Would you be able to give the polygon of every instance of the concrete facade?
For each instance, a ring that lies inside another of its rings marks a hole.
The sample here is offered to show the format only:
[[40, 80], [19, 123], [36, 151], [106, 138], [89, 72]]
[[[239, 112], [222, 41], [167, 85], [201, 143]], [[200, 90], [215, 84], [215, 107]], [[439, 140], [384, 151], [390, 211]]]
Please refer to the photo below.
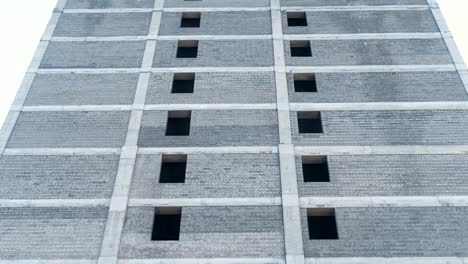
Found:
[[[436, 3], [430, 0], [59, 0], [0, 134], [0, 264], [249, 264], [424, 263], [468, 264], [468, 131], [468, 81], [466, 69]], [[155, 212], [181, 211], [179, 240], [171, 241], [151, 240]], [[338, 239], [309, 239], [309, 215], [329, 213], [334, 208]], [[185, 179], [178, 183], [161, 182], [162, 162], [169, 154], [174, 159], [186, 158]], [[172, 111], [190, 112], [190, 134], [185, 136], [166, 136], [167, 123]], [[323, 183], [304, 180], [305, 160], [322, 160], [326, 157], [329, 179]], [[313, 111], [320, 111], [322, 133], [299, 133], [298, 117]], [[193, 92], [172, 93], [174, 78], [177, 74], [194, 76]], [[198, 41], [197, 58], [176, 58], [178, 41]], [[305, 74], [313, 75], [317, 92], [295, 91], [295, 78], [303, 78]], [[312, 57], [291, 56], [290, 41], [299, 41], [310, 45]], [[183, 12], [200, 14], [200, 28], [181, 27]], [[290, 12], [304, 12], [308, 26], [289, 27], [287, 20]]]

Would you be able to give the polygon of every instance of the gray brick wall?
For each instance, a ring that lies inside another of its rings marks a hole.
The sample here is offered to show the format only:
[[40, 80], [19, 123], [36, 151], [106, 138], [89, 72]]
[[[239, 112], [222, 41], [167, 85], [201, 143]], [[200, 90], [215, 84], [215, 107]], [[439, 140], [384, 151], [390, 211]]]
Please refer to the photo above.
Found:
[[105, 105], [128, 104], [132, 104], [134, 99], [135, 92], [138, 81], [138, 74], [127, 74], [123, 73], [115, 74], [65, 74], [37, 74], [31, 87], [24, 105]]
[[168, 12], [163, 13], [160, 31], [160, 35], [254, 35], [271, 34], [272, 29], [271, 22], [271, 13], [268, 11], [259, 12], [245, 11], [230, 12], [201, 12], [200, 28], [180, 28], [182, 13]]
[[202, 111], [192, 111], [191, 118], [191, 123], [190, 136], [165, 136], [166, 125], [167, 121], [167, 111], [145, 111], [143, 117], [139, 140], [139, 147], [166, 147], [189, 146], [270, 146], [278, 144], [277, 116], [276, 111], [270, 110], [206, 110]]
[[276, 154], [189, 154], [187, 157], [187, 166], [185, 183], [159, 183], [159, 179], [161, 167], [161, 155], [139, 155], [137, 161], [132, 184], [131, 197], [136, 198], [150, 199], [163, 198], [221, 198], [226, 197], [230, 198], [251, 197], [276, 197], [280, 196], [280, 179], [278, 163], [278, 158]]
[[194, 67], [234, 67], [247, 66], [251, 67], [270, 66], [274, 65], [273, 58], [273, 49], [271, 40], [200, 40], [198, 48], [198, 58], [176, 58], [177, 45], [177, 41], [164, 41], [158, 41], [156, 48], [155, 56], [153, 65], [156, 67], [185, 67], [189, 66]]
[[330, 182], [310, 182], [304, 183], [303, 178], [301, 157], [297, 157], [297, 171], [300, 196], [401, 196], [468, 195], [468, 156], [464, 155], [333, 155], [328, 157], [328, 164], [330, 175]]
[[146, 44], [146, 41], [122, 41], [100, 42], [89, 41], [87, 42], [50, 42], [40, 66], [42, 68], [140, 68]]
[[465, 128], [468, 124], [467, 111], [460, 110], [456, 111], [446, 110], [417, 110], [413, 111], [326, 111], [321, 113], [324, 134], [298, 134], [297, 121], [296, 113], [293, 113], [291, 118], [292, 122], [293, 140], [297, 145], [463, 145], [468, 143], [468, 132]]
[[343, 65], [417, 65], [426, 64], [430, 65], [445, 64], [452, 64], [453, 62], [445, 44], [443, 39], [386, 39], [384, 40], [321, 40], [311, 41], [312, 57], [290, 57], [290, 50], [289, 41], [285, 41], [285, 50], [286, 62], [288, 65], [301, 66]]
[[267, 207], [183, 207], [182, 213], [180, 241], [150, 241], [153, 223], [154, 207], [129, 208], [121, 245], [120, 258], [136, 258], [140, 259], [151, 258], [219, 258], [242, 257], [283, 257], [284, 249], [281, 207], [271, 206]]
[[110, 112], [25, 112], [21, 113], [8, 143], [8, 148], [46, 148], [87, 147], [94, 148], [119, 147], [123, 145], [125, 140], [130, 114], [130, 112], [116, 111]]
[[195, 73], [194, 94], [171, 94], [173, 77], [173, 73], [153, 73], [151, 77], [147, 97], [146, 104], [189, 104], [232, 103], [276, 103], [276, 96], [274, 72], [219, 72], [201, 73]]
[[172, 0], [165, 1], [165, 7], [270, 7], [270, 0], [257, 0], [253, 1], [249, 0], [233, 0], [227, 1], [211, 0], [195, 1]]
[[71, 8], [84, 9], [92, 9], [115, 8], [154, 8], [154, 0], [68, 0], [66, 4], [66, 8], [73, 9]]
[[415, 207], [409, 208], [400, 207], [396, 208], [336, 208], [336, 212], [339, 240], [308, 240], [306, 216], [305, 209], [302, 213], [305, 257], [312, 257], [444, 257], [451, 256], [466, 257], [468, 250], [468, 207], [427, 207], [419, 208]]
[[306, 12], [308, 25], [307, 27], [287, 27], [286, 12], [283, 12], [283, 30], [285, 34], [328, 34], [361, 33], [377, 33], [432, 32], [438, 32], [439, 30], [430, 10], [409, 10], [405, 11], [342, 11]]
[[458, 73], [454, 71], [452, 72], [390, 72], [368, 73], [316, 73], [317, 92], [314, 93], [294, 92], [293, 74], [288, 74], [288, 80], [289, 98], [291, 102], [316, 103], [362, 102], [407, 102], [464, 101], [468, 99], [468, 95], [465, 89]]
[[79, 156], [0, 156], [0, 176], [2, 180], [0, 187], [0, 199], [101, 199], [103, 198], [110, 199], [117, 170], [119, 159], [119, 155]]
[[68, 37], [83, 37], [94, 36], [98, 37], [119, 36], [147, 36], [151, 20], [152, 13], [139, 13], [104, 13], [92, 14], [66, 13], [62, 14], [56, 28], [53, 36]]
[[108, 209], [105, 207], [87, 208], [83, 207], [69, 207], [67, 208], [0, 208], [0, 259], [8, 260], [23, 259], [87, 259], [98, 258], [100, 252], [102, 239], [107, 218], [107, 213]]
[[368, 5], [372, 5], [370, 6], [377, 5], [427, 5], [427, 0], [281, 0], [281, 5], [284, 6], [345, 6]]

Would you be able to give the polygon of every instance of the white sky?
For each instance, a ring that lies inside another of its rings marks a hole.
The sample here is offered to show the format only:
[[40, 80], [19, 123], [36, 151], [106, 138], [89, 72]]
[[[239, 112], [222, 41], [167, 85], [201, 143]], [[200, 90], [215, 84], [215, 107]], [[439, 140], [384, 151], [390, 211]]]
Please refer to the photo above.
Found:
[[[56, 0], [0, 0], [0, 73], [0, 124], [2, 124], [7, 114], [14, 97], [36, 49], [38, 43], [44, 31], [53, 9], [55, 5]], [[438, 0], [447, 22], [466, 61], [468, 57], [468, 0]]]

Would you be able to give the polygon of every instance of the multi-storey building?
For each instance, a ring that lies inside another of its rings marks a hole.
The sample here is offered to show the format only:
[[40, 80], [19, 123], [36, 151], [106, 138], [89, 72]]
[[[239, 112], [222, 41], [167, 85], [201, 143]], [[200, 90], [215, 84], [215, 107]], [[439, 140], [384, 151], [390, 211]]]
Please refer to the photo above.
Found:
[[370, 263], [399, 264], [403, 263], [468, 264], [468, 74], [435, 0], [88, 0], [59, 0], [0, 136], [0, 264], [26, 264], [273, 263], [300, 264]]

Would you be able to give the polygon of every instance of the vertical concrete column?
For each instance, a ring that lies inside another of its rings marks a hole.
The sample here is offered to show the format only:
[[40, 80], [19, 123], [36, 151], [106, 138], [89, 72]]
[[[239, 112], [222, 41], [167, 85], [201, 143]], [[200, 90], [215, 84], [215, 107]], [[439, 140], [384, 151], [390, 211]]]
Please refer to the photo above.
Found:
[[0, 155], [3, 155], [7, 144], [23, 106], [30, 88], [32, 84], [44, 55], [49, 44], [61, 15], [66, 4], [67, 0], [59, 0], [54, 8], [53, 13], [31, 62], [15, 98], [11, 108], [0, 131]]
[[156, 0], [148, 36], [144, 55], [134, 101], [129, 122], [125, 144], [122, 149], [117, 174], [110, 206], [109, 213], [102, 244], [101, 252], [98, 263], [101, 264], [117, 264], [121, 239], [125, 222], [132, 179], [137, 156], [138, 146], [138, 140], [150, 77], [150, 72], [152, 67], [153, 59], [156, 47], [156, 40], [158, 36], [164, 0]]
[[290, 113], [287, 82], [286, 67], [285, 61], [282, 24], [282, 19], [279, 0], [271, 0], [272, 31], [274, 52], [275, 68], [275, 77], [276, 85], [279, 133], [280, 143], [278, 147], [279, 152], [281, 181], [285, 247], [286, 255], [286, 264], [304, 264], [304, 253], [299, 202], [296, 171], [294, 147], [292, 140]]
[[439, 28], [439, 30], [443, 38], [448, 49], [457, 70], [464, 84], [465, 88], [468, 93], [468, 70], [462, 57], [457, 47], [454, 39], [443, 16], [439, 6], [436, 0], [427, 0], [429, 6], [436, 22]]

